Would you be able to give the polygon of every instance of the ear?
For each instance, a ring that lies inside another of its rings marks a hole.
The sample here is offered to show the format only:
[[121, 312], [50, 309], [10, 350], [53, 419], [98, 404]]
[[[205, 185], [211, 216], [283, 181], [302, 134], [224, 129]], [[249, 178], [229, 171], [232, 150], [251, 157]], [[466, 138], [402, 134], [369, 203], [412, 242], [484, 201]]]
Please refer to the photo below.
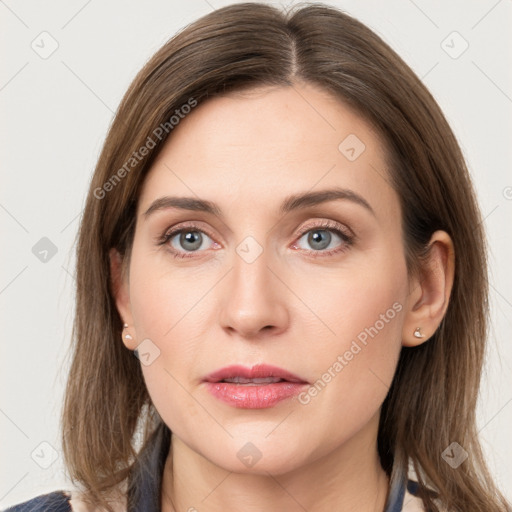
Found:
[[[447, 309], [453, 284], [455, 267], [455, 257], [453, 243], [449, 235], [444, 231], [435, 231], [429, 241], [428, 254], [426, 261], [422, 263], [419, 273], [411, 280], [402, 335], [402, 342], [403, 346], [413, 347], [422, 344], [432, 336], [440, 324]], [[424, 337], [418, 338], [413, 334], [418, 327]]]
[[[129, 326], [123, 330], [123, 342], [128, 349], [133, 350], [136, 348], [136, 338], [133, 323], [129, 291], [129, 285], [128, 272], [123, 263], [123, 258], [116, 249], [110, 249], [109, 253], [110, 263], [111, 287], [116, 304], [117, 309], [121, 318], [122, 322]], [[125, 334], [129, 334], [131, 337], [126, 338]]]

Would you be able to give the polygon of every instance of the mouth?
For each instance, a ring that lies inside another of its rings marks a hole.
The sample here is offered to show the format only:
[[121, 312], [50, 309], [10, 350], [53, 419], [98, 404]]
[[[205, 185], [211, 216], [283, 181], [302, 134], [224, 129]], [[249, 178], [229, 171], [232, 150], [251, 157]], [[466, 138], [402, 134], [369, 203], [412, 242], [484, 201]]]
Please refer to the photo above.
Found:
[[216, 383], [222, 382], [234, 384], [255, 385], [260, 385], [273, 384], [281, 382], [299, 383], [306, 384], [309, 382], [290, 372], [279, 367], [265, 364], [259, 364], [250, 368], [239, 365], [234, 365], [222, 368], [208, 375], [204, 380], [205, 382]]
[[273, 407], [283, 400], [290, 399], [298, 394], [308, 382], [298, 376], [278, 367], [267, 365], [258, 365], [251, 368], [236, 365], [220, 369], [207, 376], [204, 380], [207, 389], [213, 396], [226, 404], [236, 408], [251, 409], [263, 409]]
[[263, 378], [256, 378], [252, 379], [241, 377], [232, 377], [234, 378], [229, 378], [221, 380], [217, 382], [220, 382], [249, 385], [260, 385], [276, 383], [281, 382], [291, 382], [284, 379], [277, 378], [273, 377]]

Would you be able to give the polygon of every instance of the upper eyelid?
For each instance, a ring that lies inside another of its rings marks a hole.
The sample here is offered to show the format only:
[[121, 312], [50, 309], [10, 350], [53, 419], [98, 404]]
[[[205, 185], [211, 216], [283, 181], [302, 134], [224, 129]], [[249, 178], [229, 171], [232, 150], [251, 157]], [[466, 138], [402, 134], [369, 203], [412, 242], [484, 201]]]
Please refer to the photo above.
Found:
[[180, 231], [189, 229], [190, 230], [196, 230], [204, 233], [210, 236], [210, 231], [206, 228], [202, 227], [200, 221], [186, 221], [177, 224], [164, 230], [164, 235], [172, 233], [174, 234]]
[[333, 230], [337, 230], [347, 235], [349, 234], [352, 238], [355, 238], [355, 233], [347, 226], [339, 222], [333, 221], [324, 220], [319, 224], [310, 224], [306, 223], [302, 228], [298, 230], [297, 236], [301, 236], [307, 232], [311, 230], [318, 229]]

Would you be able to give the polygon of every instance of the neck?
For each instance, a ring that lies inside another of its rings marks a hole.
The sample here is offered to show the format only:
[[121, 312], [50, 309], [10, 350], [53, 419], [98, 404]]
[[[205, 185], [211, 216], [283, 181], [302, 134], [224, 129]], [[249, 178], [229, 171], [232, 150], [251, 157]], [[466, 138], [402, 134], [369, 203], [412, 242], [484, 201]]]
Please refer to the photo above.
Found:
[[218, 512], [229, 510], [238, 510], [275, 512], [285, 510], [292, 512], [330, 512], [334, 510], [348, 512], [383, 511], [388, 493], [389, 479], [379, 463], [376, 441], [376, 430], [373, 441], [369, 443], [368, 432], [361, 432], [323, 457], [313, 460], [308, 464], [278, 475], [265, 474], [235, 473], [221, 468], [191, 449], [173, 434], [171, 440], [171, 445], [163, 473], [161, 494], [163, 512], [201, 511]]

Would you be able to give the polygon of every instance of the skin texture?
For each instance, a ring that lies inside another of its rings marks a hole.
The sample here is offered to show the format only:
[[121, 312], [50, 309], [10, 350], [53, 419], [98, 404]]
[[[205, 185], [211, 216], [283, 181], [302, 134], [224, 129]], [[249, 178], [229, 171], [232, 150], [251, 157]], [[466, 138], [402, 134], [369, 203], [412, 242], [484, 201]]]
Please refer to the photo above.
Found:
[[[401, 347], [427, 342], [444, 316], [453, 280], [453, 247], [447, 234], [438, 230], [431, 239], [431, 256], [419, 276], [408, 277], [404, 253], [399, 198], [388, 182], [384, 148], [375, 130], [353, 110], [318, 87], [302, 83], [290, 87], [262, 88], [208, 100], [180, 122], [150, 170], [139, 197], [135, 235], [129, 268], [124, 269], [117, 251], [111, 250], [111, 265], [118, 310], [133, 340], [122, 339], [130, 351], [149, 338], [161, 354], [142, 371], [153, 403], [173, 434], [162, 486], [163, 510], [251, 510], [266, 511], [383, 510], [389, 482], [379, 463], [376, 440], [380, 408], [393, 377]], [[236, 409], [216, 399], [206, 389], [201, 379], [215, 370], [234, 363], [250, 367], [261, 362], [279, 366], [314, 384], [349, 350], [359, 335], [373, 325], [378, 331], [342, 368], [306, 405], [294, 397], [265, 410]], [[288, 195], [334, 188], [349, 189], [366, 199], [374, 213], [353, 201], [344, 198], [280, 215], [279, 206]], [[169, 208], [144, 215], [154, 200], [166, 195], [202, 198], [219, 204], [223, 215]], [[157, 245], [162, 235], [191, 221], [204, 233], [199, 251], [176, 235], [164, 245]], [[365, 150], [352, 162], [337, 147], [351, 133], [365, 144]], [[263, 252], [250, 264], [237, 253], [237, 246], [255, 248], [243, 244], [250, 235]], [[250, 441], [262, 455], [251, 468], [243, 464], [236, 454]], [[316, 229], [331, 240], [326, 248], [318, 249], [311, 237]], [[322, 226], [326, 221], [354, 238], [349, 244], [333, 231]], [[170, 248], [191, 256], [175, 259]], [[419, 325], [425, 337], [417, 339], [412, 334]]]

